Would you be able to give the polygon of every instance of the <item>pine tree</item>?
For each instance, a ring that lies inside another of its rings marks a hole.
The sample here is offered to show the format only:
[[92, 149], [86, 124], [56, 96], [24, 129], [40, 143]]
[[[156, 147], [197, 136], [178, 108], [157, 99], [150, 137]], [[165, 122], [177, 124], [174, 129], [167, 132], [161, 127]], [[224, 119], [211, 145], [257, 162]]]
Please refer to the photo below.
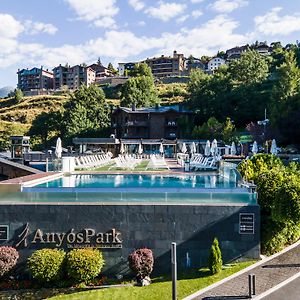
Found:
[[220, 272], [222, 269], [222, 256], [221, 251], [219, 245], [218, 239], [216, 238], [215, 237], [211, 247], [209, 256], [208, 261], [208, 266], [212, 274], [216, 274]]

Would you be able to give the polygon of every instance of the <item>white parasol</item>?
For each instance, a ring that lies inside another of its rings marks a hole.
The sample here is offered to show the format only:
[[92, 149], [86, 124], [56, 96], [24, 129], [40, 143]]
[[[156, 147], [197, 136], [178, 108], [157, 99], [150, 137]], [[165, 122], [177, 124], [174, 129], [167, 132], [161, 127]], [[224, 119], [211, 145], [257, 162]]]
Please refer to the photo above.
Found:
[[191, 154], [197, 153], [196, 152], [196, 147], [195, 142], [192, 142], [190, 148], [190, 150]]
[[254, 143], [253, 143], [251, 151], [253, 154], [254, 155], [258, 153], [258, 148], [257, 143], [255, 140]]
[[61, 158], [62, 156], [62, 143], [60, 137], [59, 137], [56, 142], [55, 153], [55, 154], [57, 158]]
[[277, 155], [278, 150], [277, 152], [277, 146], [276, 141], [274, 138], [272, 141], [270, 152], [271, 153], [274, 155]]
[[236, 146], [234, 141], [233, 141], [230, 149], [231, 155], [236, 155]]
[[162, 143], [160, 143], [159, 151], [162, 155], [164, 152], [164, 148]]
[[124, 144], [122, 143], [121, 142], [120, 149], [120, 154], [124, 154], [125, 152]]
[[214, 156], [216, 156], [217, 152], [217, 146], [218, 148], [217, 144], [217, 140], [215, 138], [212, 142], [211, 147], [210, 151], [211, 149], [211, 154]]
[[138, 153], [140, 156], [143, 152], [143, 148], [141, 142], [138, 147]]
[[187, 152], [187, 148], [185, 143], [182, 144], [181, 152], [184, 154]]
[[204, 152], [205, 156], [209, 156], [211, 151], [210, 146], [210, 142], [211, 141], [207, 140]]

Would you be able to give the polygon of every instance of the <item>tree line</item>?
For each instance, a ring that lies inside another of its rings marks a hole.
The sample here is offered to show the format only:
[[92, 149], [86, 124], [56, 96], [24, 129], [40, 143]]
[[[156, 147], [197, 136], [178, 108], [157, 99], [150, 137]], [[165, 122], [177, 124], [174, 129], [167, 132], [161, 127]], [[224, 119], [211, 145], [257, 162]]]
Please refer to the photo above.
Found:
[[[232, 60], [229, 64], [222, 66], [212, 74], [208, 74], [197, 68], [191, 71], [184, 104], [196, 113], [195, 124], [180, 124], [189, 128], [187, 138], [208, 138], [215, 136], [230, 142], [236, 128], [242, 130], [257, 131], [257, 121], [263, 119], [266, 108], [270, 122], [267, 130], [283, 144], [300, 144], [300, 47], [296, 45], [290, 45], [284, 48], [278, 43], [269, 56], [262, 56], [256, 51], [250, 48], [242, 53], [239, 59]], [[103, 90], [97, 86], [93, 85], [89, 87], [83, 86], [72, 94], [62, 110], [43, 113], [34, 120], [29, 134], [38, 136], [45, 147], [52, 137], [59, 135], [70, 141], [73, 136], [106, 136], [109, 132], [111, 107], [107, 104]], [[150, 67], [145, 64], [137, 64], [132, 72], [130, 77], [120, 90], [120, 105], [128, 107], [147, 107], [156, 105], [159, 101], [158, 94]]]
[[250, 49], [242, 53], [240, 58], [232, 61], [227, 65], [222, 66], [213, 74], [207, 74], [200, 70], [192, 70], [188, 87], [189, 97], [187, 104], [195, 111], [197, 116], [196, 121], [196, 126], [202, 126], [212, 117], [221, 122], [225, 122], [228, 117], [232, 120], [237, 128], [254, 127], [258, 120], [264, 119], [264, 111], [267, 110], [270, 121], [269, 130], [273, 137], [277, 137], [284, 144], [291, 143], [300, 144], [300, 72], [299, 68], [300, 64], [300, 48], [296, 45], [291, 45], [287, 48], [283, 48], [279, 44], [269, 56], [262, 56], [256, 51]]

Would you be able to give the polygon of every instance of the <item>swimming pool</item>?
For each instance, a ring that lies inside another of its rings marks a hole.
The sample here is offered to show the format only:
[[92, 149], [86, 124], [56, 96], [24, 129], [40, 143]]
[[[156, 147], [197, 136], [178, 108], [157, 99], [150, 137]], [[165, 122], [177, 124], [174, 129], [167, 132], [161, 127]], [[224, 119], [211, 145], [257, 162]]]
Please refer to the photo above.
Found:
[[157, 174], [153, 175], [147, 174], [75, 174], [68, 176], [61, 176], [57, 178], [47, 179], [46, 177], [41, 183], [31, 182], [27, 182], [22, 184], [18, 193], [10, 193], [2, 197], [4, 202], [6, 197], [8, 202], [25, 203], [58, 203], [62, 204], [79, 203], [101, 203], [106, 204], [118, 202], [122, 204], [126, 203], [130, 204], [155, 203], [185, 204], [192, 203], [237, 203], [252, 204], [256, 203], [256, 193], [250, 192], [247, 188], [237, 185], [237, 183], [219, 175], [164, 174]]
[[236, 188], [236, 182], [231, 181], [227, 178], [217, 175], [160, 175], [138, 174], [82, 174], [76, 175], [64, 176], [60, 178], [36, 185], [33, 187], [38, 189], [46, 188], [50, 191], [53, 188], [63, 188], [88, 189], [117, 188], [172, 188], [181, 189], [218, 188]]

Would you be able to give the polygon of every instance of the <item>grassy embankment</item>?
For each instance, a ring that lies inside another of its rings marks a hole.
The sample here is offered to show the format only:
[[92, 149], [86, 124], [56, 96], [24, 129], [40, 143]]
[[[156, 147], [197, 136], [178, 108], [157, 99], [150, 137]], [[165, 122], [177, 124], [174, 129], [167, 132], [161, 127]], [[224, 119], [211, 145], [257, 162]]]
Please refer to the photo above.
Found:
[[[126, 287], [103, 289], [72, 294], [66, 295], [62, 295], [51, 298], [51, 300], [85, 300], [100, 299], [111, 300], [115, 299], [146, 300], [157, 300], [172, 299], [171, 289], [171, 276], [161, 276], [163, 277], [154, 278], [151, 285], [144, 287]], [[192, 270], [179, 274], [177, 287], [178, 299], [182, 299], [187, 296], [193, 293], [227, 277], [247, 267], [253, 263], [253, 261], [249, 262], [241, 262], [229, 267], [224, 268], [219, 274], [211, 275], [208, 269]]]

